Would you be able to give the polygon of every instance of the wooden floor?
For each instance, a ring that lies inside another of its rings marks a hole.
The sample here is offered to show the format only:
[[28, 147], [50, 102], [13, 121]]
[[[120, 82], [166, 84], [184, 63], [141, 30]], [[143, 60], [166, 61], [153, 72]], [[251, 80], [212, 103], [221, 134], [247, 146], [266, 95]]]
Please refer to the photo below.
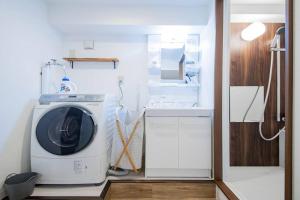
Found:
[[112, 183], [106, 195], [105, 200], [128, 200], [133, 199], [133, 200], [137, 199], [142, 200], [165, 200], [169, 199], [176, 200], [216, 200], [216, 187], [214, 183], [184, 183], [168, 182], [166, 183]]

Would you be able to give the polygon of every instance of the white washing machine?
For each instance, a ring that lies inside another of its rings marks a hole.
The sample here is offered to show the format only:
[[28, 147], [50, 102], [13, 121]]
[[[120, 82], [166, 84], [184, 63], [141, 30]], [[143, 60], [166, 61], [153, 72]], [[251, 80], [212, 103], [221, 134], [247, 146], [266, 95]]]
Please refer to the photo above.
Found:
[[115, 100], [104, 95], [44, 95], [40, 98], [40, 102], [34, 109], [31, 139], [31, 170], [42, 175], [37, 184], [97, 184], [101, 183], [105, 180], [108, 167], [111, 150], [111, 142], [114, 125]]

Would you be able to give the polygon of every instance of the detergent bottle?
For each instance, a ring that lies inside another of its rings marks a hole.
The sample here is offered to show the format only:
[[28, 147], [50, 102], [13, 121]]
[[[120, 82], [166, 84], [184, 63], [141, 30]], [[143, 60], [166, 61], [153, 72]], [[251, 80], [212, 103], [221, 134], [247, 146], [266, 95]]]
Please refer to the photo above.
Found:
[[70, 81], [70, 79], [66, 76], [65, 75], [62, 79], [60, 86], [60, 90], [59, 93], [62, 94], [73, 94], [77, 92], [77, 86], [74, 82]]

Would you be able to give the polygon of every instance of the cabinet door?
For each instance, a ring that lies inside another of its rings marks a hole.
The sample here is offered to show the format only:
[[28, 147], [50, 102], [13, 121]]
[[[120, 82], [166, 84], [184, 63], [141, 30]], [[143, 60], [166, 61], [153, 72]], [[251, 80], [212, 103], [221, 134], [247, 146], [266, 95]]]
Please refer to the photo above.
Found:
[[208, 117], [183, 117], [179, 119], [179, 168], [190, 169], [211, 169], [211, 150], [212, 152], [211, 145], [211, 119]]
[[178, 117], [147, 117], [146, 120], [146, 168], [178, 168]]

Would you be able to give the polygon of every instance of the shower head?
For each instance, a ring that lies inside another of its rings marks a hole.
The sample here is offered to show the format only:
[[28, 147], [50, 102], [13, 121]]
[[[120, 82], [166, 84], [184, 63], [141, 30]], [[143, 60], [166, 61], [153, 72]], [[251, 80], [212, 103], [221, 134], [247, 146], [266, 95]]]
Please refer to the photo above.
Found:
[[275, 35], [271, 43], [271, 48], [275, 48], [277, 44], [277, 40], [280, 38], [280, 34], [284, 33], [285, 31], [285, 27], [283, 26], [281, 27], [280, 27], [276, 30]]
[[278, 35], [279, 35], [285, 32], [285, 28], [286, 27], [282, 26], [277, 29], [275, 34]]

